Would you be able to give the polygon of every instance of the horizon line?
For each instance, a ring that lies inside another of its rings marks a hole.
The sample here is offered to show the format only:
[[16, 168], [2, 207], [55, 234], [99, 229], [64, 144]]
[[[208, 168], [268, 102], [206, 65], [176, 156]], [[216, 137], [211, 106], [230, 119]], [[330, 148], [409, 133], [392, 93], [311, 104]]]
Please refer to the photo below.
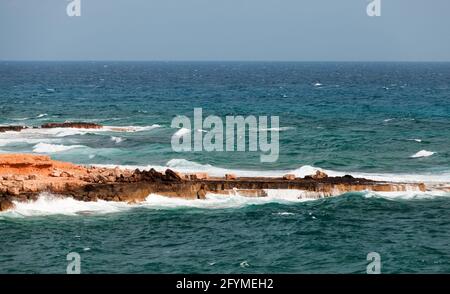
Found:
[[5, 62], [165, 62], [167, 63], [174, 62], [240, 62], [256, 63], [258, 62], [275, 63], [279, 62], [304, 63], [369, 63], [449, 63], [450, 60], [249, 60], [241, 59], [231, 60], [210, 59], [212, 60], [192, 59], [193, 60], [185, 59], [168, 60], [148, 59], [116, 59], [118, 60], [110, 59], [0, 59], [0, 62], [4, 63]]

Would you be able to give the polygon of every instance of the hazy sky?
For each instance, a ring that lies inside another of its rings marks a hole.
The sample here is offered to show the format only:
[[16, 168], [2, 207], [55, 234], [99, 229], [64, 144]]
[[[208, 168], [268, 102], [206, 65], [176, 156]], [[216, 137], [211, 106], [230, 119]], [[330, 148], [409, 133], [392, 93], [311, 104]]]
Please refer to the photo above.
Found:
[[65, 13], [69, 0], [0, 0], [0, 60], [281, 60], [304, 61], [377, 61], [381, 60], [416, 61], [450, 61], [450, 0], [382, 0], [381, 17], [369, 17], [366, 13], [367, 0], [81, 0], [81, 17], [70, 17]]

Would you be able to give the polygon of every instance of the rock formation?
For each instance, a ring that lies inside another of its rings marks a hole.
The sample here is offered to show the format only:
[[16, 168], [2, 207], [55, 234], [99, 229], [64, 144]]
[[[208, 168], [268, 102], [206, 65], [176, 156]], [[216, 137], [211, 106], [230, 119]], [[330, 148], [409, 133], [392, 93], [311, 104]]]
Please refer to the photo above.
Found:
[[42, 125], [41, 128], [74, 128], [93, 129], [98, 129], [102, 128], [102, 126], [98, 124], [93, 123], [81, 122], [66, 122], [62, 123], [47, 123]]
[[17, 126], [11, 125], [9, 126], [0, 126], [0, 133], [10, 131], [19, 132], [25, 128], [27, 127], [23, 126]]
[[[53, 128], [72, 128], [93, 129], [99, 129], [103, 128], [103, 126], [98, 124], [85, 122], [65, 122], [63, 123], [48, 123], [44, 124], [39, 127], [44, 129]], [[19, 132], [25, 129], [36, 128], [40, 128], [38, 127], [33, 127], [17, 125], [9, 125], [5, 126], [0, 126], [0, 133], [10, 131], [15, 132]]]
[[134, 171], [116, 168], [102, 168], [91, 166], [82, 166], [69, 163], [51, 160], [48, 156], [25, 154], [2, 154], [0, 158], [0, 211], [13, 208], [13, 201], [25, 201], [36, 200], [41, 192], [48, 192], [84, 201], [93, 201], [97, 200], [135, 202], [143, 201], [149, 194], [154, 193], [170, 197], [180, 197], [188, 199], [204, 199], [209, 192], [232, 195], [237, 193], [242, 196], [253, 197], [266, 197], [266, 189], [294, 189], [307, 192], [306, 197], [316, 198], [337, 195], [345, 192], [366, 190], [379, 191], [404, 191], [408, 189], [425, 190], [425, 184], [409, 184], [380, 182], [348, 176], [340, 177], [329, 177], [323, 172], [302, 179], [290, 176], [282, 178], [238, 177], [229, 174], [226, 178], [210, 177], [205, 173], [199, 173], [191, 175], [183, 175], [169, 169], [162, 173], [152, 169], [147, 171], [135, 170]]

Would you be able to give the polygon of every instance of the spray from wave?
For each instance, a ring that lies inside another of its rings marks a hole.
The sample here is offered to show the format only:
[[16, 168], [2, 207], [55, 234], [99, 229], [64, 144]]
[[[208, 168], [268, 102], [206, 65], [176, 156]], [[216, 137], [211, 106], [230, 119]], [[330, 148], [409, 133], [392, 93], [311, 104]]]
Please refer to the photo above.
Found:
[[[167, 197], [155, 194], [150, 194], [143, 202], [136, 204], [130, 204], [123, 202], [111, 202], [100, 200], [96, 202], [89, 202], [79, 201], [69, 197], [64, 197], [46, 193], [42, 193], [36, 201], [22, 202], [14, 201], [15, 209], [0, 213], [0, 217], [8, 217], [17, 218], [52, 215], [83, 216], [108, 214], [129, 211], [127, 210], [138, 208], [158, 210], [183, 209], [239, 209], [251, 205], [281, 204], [286, 205], [292, 205], [312, 201], [316, 201], [317, 199], [301, 197], [306, 191], [294, 190], [266, 190], [267, 197], [245, 197], [238, 194], [240, 193], [231, 193], [227, 195], [208, 193], [205, 200], [191, 200], [180, 198], [175, 198]], [[434, 199], [438, 197], [450, 197], [450, 193], [446, 193], [441, 191], [431, 192], [420, 192], [416, 191], [402, 192], [380, 192], [364, 191], [362, 192], [357, 192], [363, 199], [380, 198], [388, 200], [413, 200]], [[336, 197], [326, 198], [331, 199]]]

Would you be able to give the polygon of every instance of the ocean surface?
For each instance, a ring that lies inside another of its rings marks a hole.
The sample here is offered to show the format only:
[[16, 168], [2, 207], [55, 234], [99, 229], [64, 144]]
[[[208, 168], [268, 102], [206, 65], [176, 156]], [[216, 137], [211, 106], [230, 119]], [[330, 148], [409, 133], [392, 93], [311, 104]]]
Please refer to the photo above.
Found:
[[[27, 153], [46, 154], [55, 159], [84, 164], [163, 169], [167, 167], [184, 172], [205, 171], [217, 176], [228, 172], [251, 176], [276, 176], [288, 173], [304, 176], [320, 168], [331, 175], [351, 175], [381, 180], [441, 183], [450, 183], [450, 63], [367, 63], [151, 62], [0, 62], [0, 125], [20, 125], [37, 126], [49, 122], [80, 121], [97, 123], [106, 126], [104, 130], [54, 129], [31, 129], [18, 133], [0, 133], [0, 153]], [[0, 273], [65, 273], [68, 252], [78, 252], [81, 256], [81, 272], [87, 273], [366, 273], [368, 252], [377, 252], [381, 255], [382, 273], [450, 273], [450, 194], [436, 191], [427, 192], [379, 193], [368, 192], [348, 193], [337, 197], [317, 200], [300, 200], [286, 192], [273, 190], [266, 199], [209, 195], [207, 200], [170, 199], [150, 194], [145, 202], [137, 205], [106, 202], [86, 203], [45, 194], [35, 203], [18, 203], [14, 211], [0, 213]], [[170, 126], [175, 115], [193, 116], [194, 107], [202, 108], [204, 116], [261, 115], [280, 117], [280, 157], [275, 163], [260, 163], [260, 152], [173, 152], [170, 142], [172, 135], [179, 130]], [[126, 129], [117, 132], [117, 125]]]

